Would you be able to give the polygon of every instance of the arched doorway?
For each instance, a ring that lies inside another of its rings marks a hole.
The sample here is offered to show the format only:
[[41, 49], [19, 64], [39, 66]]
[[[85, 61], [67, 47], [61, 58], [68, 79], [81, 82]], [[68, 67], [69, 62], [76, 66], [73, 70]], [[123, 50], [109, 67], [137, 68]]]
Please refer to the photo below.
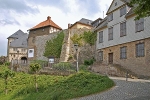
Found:
[[27, 62], [27, 57], [21, 57], [21, 62], [22, 64], [26, 64]]

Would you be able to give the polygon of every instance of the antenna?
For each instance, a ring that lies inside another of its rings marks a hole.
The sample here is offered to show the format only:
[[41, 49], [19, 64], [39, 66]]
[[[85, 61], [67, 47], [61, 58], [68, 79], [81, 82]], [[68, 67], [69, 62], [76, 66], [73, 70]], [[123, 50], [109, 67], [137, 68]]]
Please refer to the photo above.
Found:
[[103, 12], [103, 20], [104, 18], [104, 10]]

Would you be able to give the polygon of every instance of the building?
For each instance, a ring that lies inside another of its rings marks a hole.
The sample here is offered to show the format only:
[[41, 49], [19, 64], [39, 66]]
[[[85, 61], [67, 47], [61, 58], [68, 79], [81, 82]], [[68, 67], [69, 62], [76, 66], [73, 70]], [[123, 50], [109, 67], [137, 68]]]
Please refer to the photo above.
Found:
[[82, 19], [78, 21], [73, 24], [68, 24], [68, 28], [71, 29], [79, 29], [83, 28], [92, 29], [93, 27], [91, 23], [94, 21], [88, 19], [82, 18]]
[[106, 64], [117, 64], [123, 66], [124, 68], [129, 70], [139, 75], [146, 75], [150, 76], [150, 49], [150, 22], [150, 17], [142, 18], [139, 20], [134, 20], [136, 15], [134, 14], [133, 9], [135, 9], [129, 6], [128, 5], [129, 0], [113, 0], [106, 14], [107, 16], [104, 18], [96, 29], [97, 33], [97, 40], [96, 47], [98, 55], [97, 57], [97, 61]]
[[8, 61], [11, 62], [12, 60], [17, 62], [20, 61], [22, 62], [20, 63], [26, 63], [27, 61], [27, 42], [28, 34], [23, 32], [24, 31], [19, 30], [7, 38], [8, 40], [7, 53]]
[[90, 24], [95, 28], [96, 28], [103, 19], [101, 18], [99, 18], [97, 19]]
[[52, 21], [50, 16], [49, 16], [46, 18], [48, 19], [38, 24], [32, 28], [27, 31], [29, 31], [28, 44], [28, 58], [29, 62], [31, 60], [36, 60], [36, 56], [37, 54], [35, 42], [37, 40], [35, 40], [37, 36], [49, 35], [50, 34], [54, 32], [57, 32], [63, 29], [60, 27]]

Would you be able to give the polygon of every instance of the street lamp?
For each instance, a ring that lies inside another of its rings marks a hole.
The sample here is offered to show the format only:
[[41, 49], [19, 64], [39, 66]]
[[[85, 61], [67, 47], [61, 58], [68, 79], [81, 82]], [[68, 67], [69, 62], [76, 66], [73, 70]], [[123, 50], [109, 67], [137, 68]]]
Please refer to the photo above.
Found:
[[74, 44], [74, 47], [76, 51], [76, 71], [78, 72], [79, 71], [78, 64], [78, 44]]
[[18, 53], [17, 60], [17, 64], [19, 64], [19, 50], [17, 50], [17, 55]]

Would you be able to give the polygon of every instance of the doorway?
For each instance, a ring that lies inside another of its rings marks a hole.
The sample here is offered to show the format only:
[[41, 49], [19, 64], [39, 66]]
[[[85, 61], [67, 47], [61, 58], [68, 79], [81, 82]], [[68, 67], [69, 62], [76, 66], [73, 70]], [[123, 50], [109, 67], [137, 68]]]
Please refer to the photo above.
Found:
[[108, 61], [109, 59], [109, 64], [112, 64], [113, 62], [113, 53], [109, 53], [108, 56], [109, 54], [109, 58]]

